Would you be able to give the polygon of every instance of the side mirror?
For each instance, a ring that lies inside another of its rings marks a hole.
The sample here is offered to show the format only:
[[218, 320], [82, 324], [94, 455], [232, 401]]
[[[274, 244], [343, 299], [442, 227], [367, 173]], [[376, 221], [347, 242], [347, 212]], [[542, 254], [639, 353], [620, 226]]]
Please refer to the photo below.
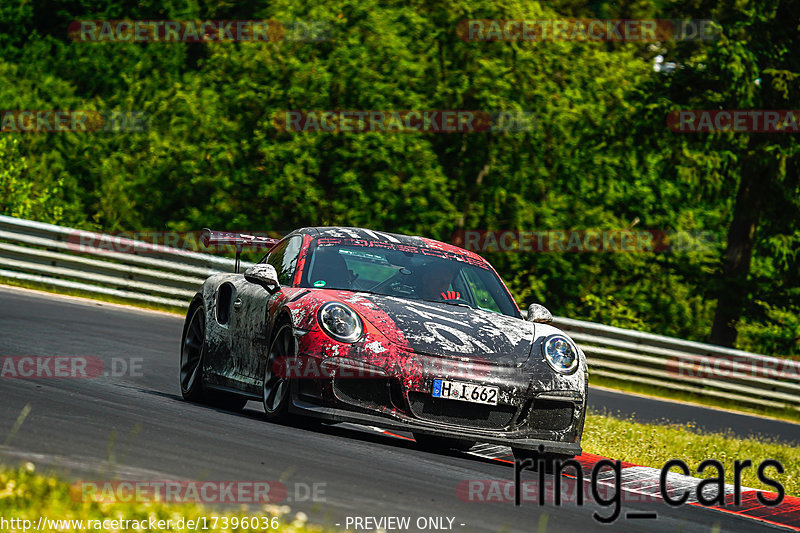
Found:
[[528, 321], [536, 323], [542, 323], [547, 324], [552, 323], [553, 317], [549, 310], [545, 307], [539, 304], [534, 303], [529, 306], [527, 317]]
[[247, 281], [261, 286], [271, 294], [278, 292], [280, 285], [277, 273], [275, 269], [272, 265], [264, 263], [260, 263], [251, 266], [245, 270], [244, 277]]

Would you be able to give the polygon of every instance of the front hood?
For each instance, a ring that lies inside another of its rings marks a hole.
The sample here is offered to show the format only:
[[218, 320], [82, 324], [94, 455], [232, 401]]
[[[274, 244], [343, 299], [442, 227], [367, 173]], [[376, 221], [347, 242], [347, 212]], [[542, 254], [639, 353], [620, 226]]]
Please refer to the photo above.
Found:
[[349, 305], [393, 342], [410, 351], [437, 356], [477, 360], [505, 366], [518, 366], [526, 362], [530, 354], [535, 333], [534, 324], [520, 319], [486, 311], [453, 305], [364, 293], [356, 293], [340, 299]]

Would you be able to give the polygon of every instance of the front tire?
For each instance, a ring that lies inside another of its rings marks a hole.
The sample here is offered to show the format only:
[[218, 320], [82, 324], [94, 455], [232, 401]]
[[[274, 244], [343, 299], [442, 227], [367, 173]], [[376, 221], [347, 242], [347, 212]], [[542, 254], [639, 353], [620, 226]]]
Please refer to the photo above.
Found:
[[287, 361], [296, 356], [296, 345], [292, 325], [285, 323], [278, 328], [271, 344], [265, 366], [262, 388], [262, 399], [265, 415], [268, 420], [279, 422], [288, 419], [288, 408], [290, 401], [290, 382], [289, 377], [276, 372], [276, 362], [280, 362], [277, 368], [287, 368]]

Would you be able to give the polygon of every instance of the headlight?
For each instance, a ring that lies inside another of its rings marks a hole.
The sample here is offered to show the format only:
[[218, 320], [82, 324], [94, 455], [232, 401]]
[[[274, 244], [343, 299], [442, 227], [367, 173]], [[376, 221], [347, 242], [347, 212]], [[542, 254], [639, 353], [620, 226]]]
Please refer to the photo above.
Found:
[[336, 340], [347, 343], [352, 343], [358, 340], [362, 336], [363, 330], [363, 324], [358, 314], [349, 307], [339, 302], [329, 302], [322, 305], [319, 310], [318, 317], [319, 322], [323, 330], [330, 336]]
[[546, 340], [543, 345], [544, 356], [549, 365], [557, 372], [563, 374], [571, 374], [577, 369], [578, 363], [578, 355], [577, 348], [568, 340], [564, 336], [558, 335], [554, 335]]

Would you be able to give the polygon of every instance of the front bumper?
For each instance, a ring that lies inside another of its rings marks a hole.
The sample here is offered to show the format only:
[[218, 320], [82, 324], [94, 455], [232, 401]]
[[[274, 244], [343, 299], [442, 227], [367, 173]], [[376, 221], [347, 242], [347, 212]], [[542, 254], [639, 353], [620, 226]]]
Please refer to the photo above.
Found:
[[[436, 436], [506, 445], [516, 448], [568, 455], [581, 454], [580, 440], [585, 416], [585, 390], [552, 390], [544, 380], [528, 367], [501, 366], [472, 361], [442, 364], [442, 358], [408, 353], [400, 365], [389, 366], [372, 364], [353, 358], [351, 353], [349, 358], [327, 357], [319, 365], [328, 368], [326, 378], [312, 385], [308, 380], [299, 380], [292, 407], [294, 411], [338, 422], [346, 421]], [[496, 406], [433, 397], [431, 391], [435, 378], [463, 381], [498, 387], [499, 399]]]
[[567, 455], [579, 455], [582, 450], [580, 444], [576, 442], [562, 442], [545, 439], [518, 437], [509, 434], [478, 432], [461, 428], [446, 428], [439, 426], [421, 423], [414, 420], [400, 420], [389, 417], [331, 407], [322, 406], [296, 399], [290, 407], [290, 412], [305, 415], [309, 415], [333, 422], [348, 422], [365, 425], [374, 425], [383, 428], [396, 431], [408, 431], [442, 437], [466, 440], [476, 440], [480, 442], [502, 445], [529, 450], [536, 450], [543, 453], [551, 453]]

